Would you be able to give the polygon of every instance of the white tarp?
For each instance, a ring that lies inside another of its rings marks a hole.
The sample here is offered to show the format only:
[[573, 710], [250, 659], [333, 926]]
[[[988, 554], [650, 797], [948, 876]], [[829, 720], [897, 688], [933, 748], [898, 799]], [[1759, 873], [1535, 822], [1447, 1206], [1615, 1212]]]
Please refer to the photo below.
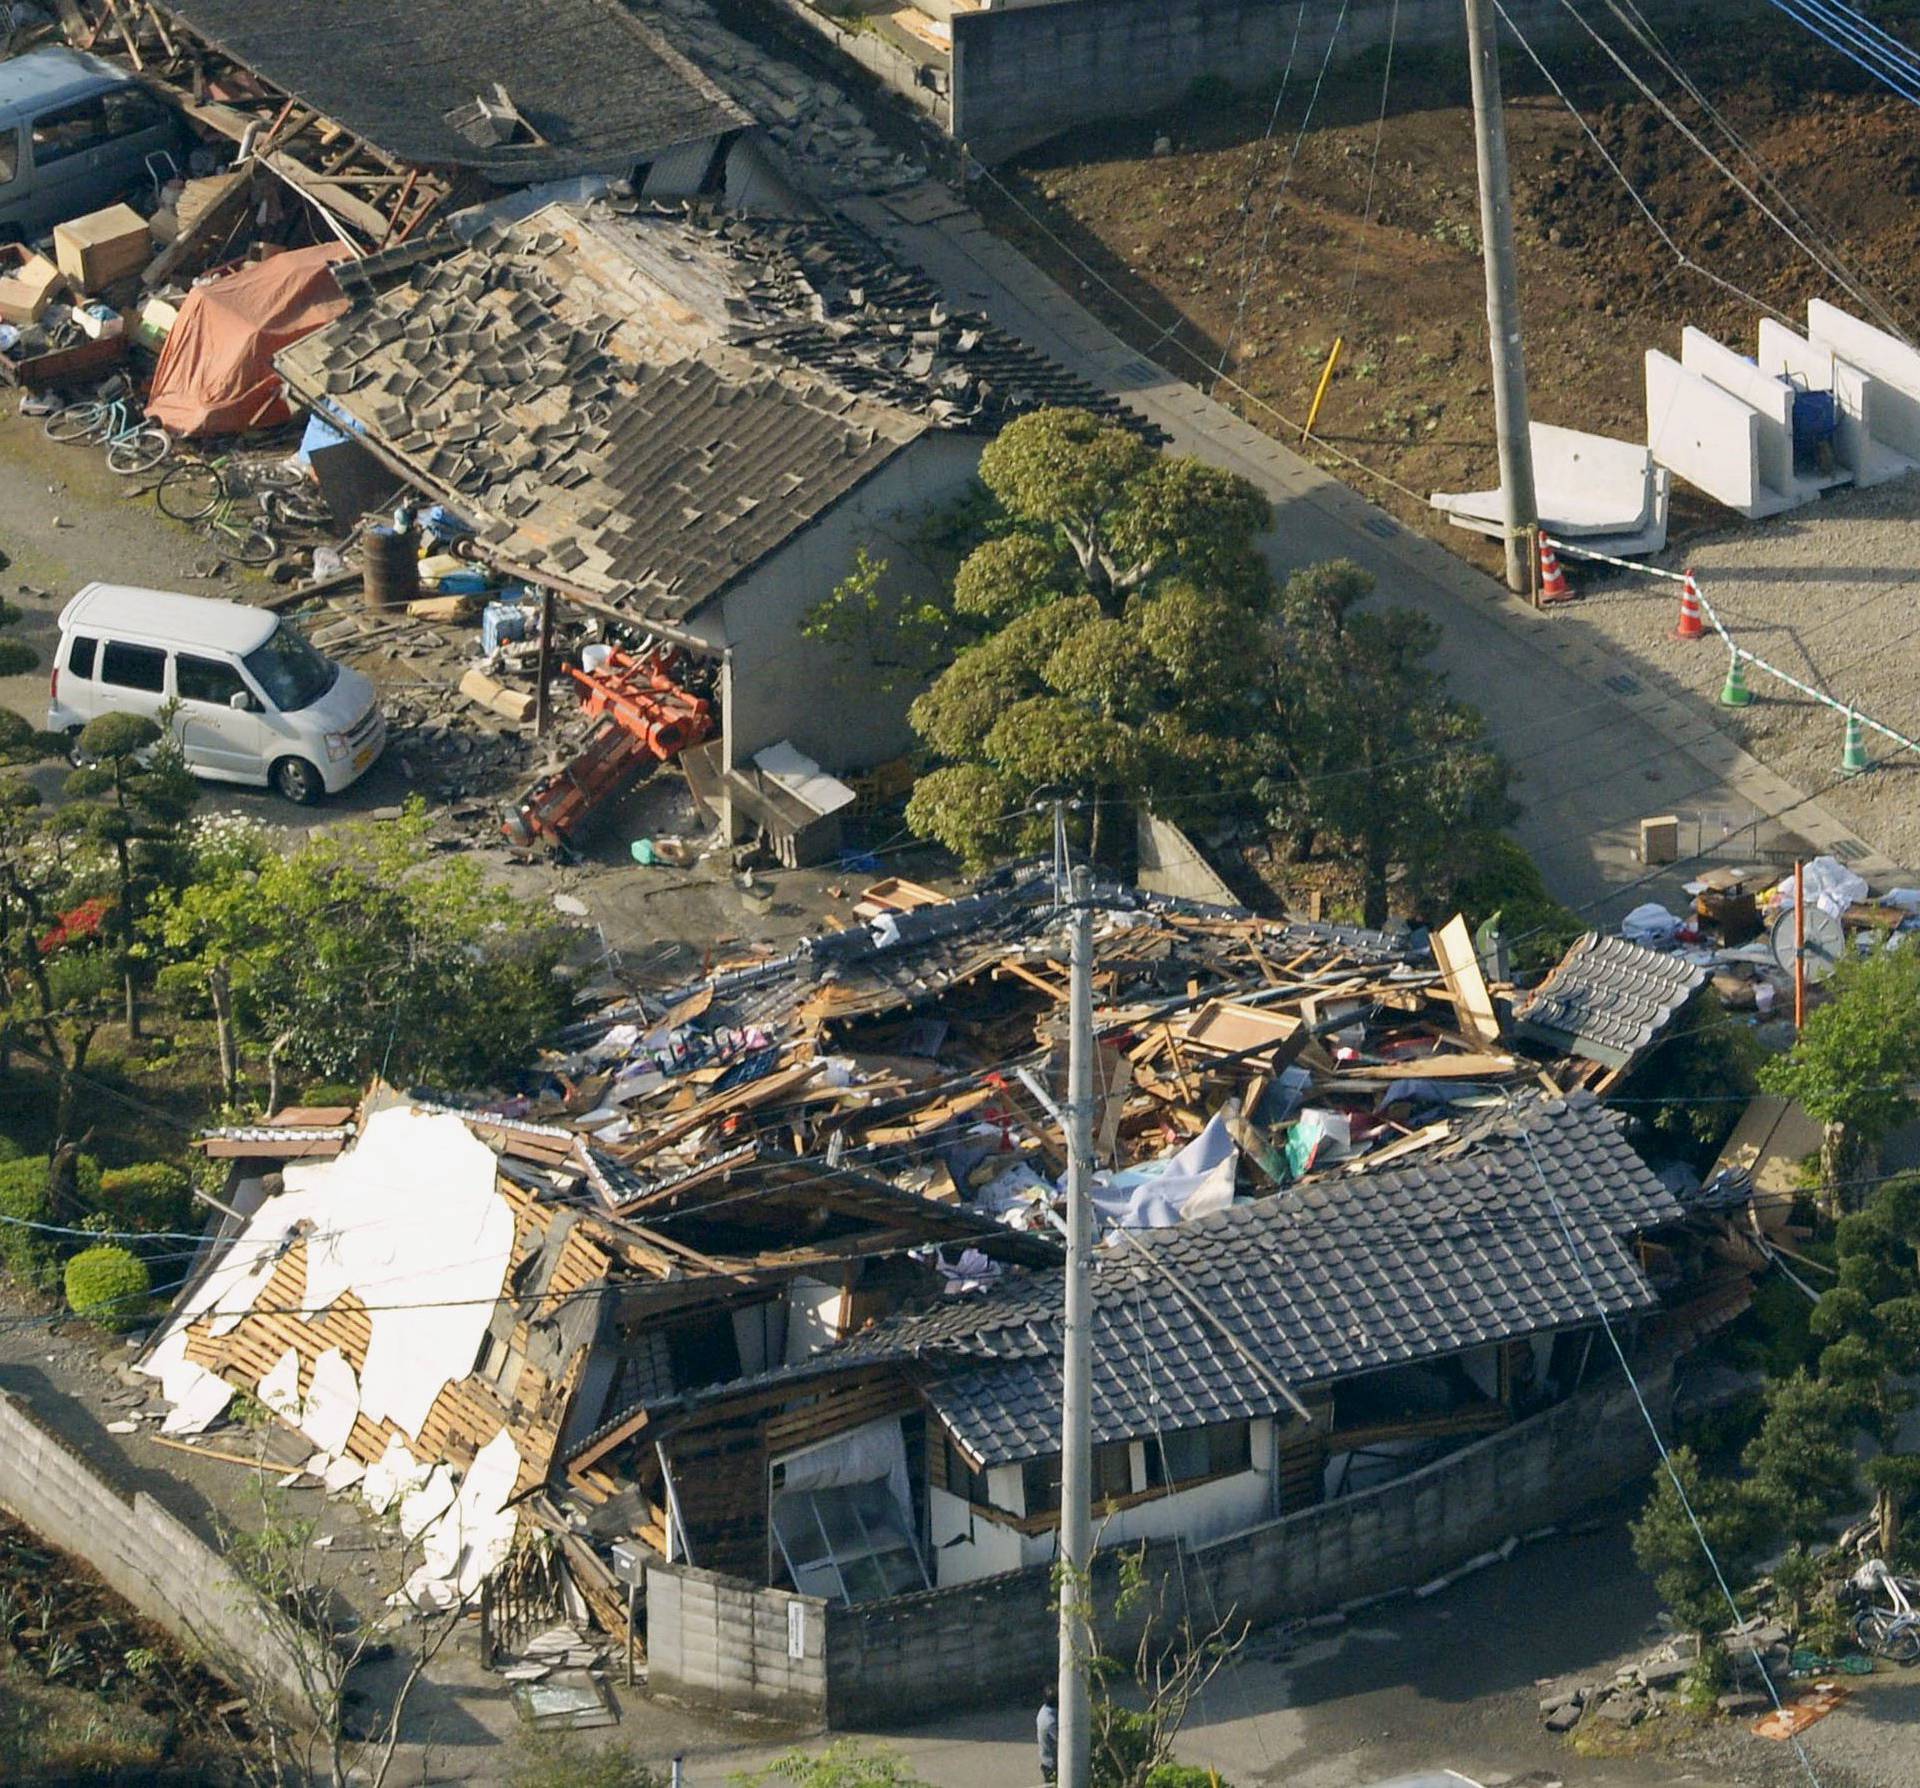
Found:
[[912, 1498], [901, 1421], [897, 1416], [878, 1420], [772, 1462], [782, 1468], [784, 1491], [827, 1489], [884, 1479], [900, 1508], [907, 1531], [911, 1531]]
[[1223, 1107], [1194, 1139], [1172, 1156], [1097, 1179], [1092, 1195], [1096, 1210], [1105, 1221], [1128, 1229], [1166, 1227], [1228, 1207], [1233, 1201], [1239, 1151], [1228, 1126], [1229, 1110]]
[[[1841, 918], [1852, 904], [1866, 899], [1869, 889], [1868, 881], [1831, 856], [1818, 856], [1806, 863], [1802, 871], [1807, 898], [1812, 906], [1835, 918]], [[1790, 873], [1773, 889], [1772, 900], [1780, 910], [1792, 911], [1794, 903], [1794, 878]]]
[[416, 1460], [398, 1435], [389, 1438], [385, 1452], [367, 1471], [362, 1487], [363, 1498], [375, 1514], [384, 1515], [405, 1497], [425, 1485], [432, 1471], [426, 1463]]

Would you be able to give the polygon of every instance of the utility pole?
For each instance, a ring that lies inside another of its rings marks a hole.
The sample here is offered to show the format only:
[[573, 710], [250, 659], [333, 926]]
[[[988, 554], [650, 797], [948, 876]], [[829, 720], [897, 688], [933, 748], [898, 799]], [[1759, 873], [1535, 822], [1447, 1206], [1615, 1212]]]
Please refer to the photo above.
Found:
[[1063, 1358], [1063, 1409], [1059, 1560], [1061, 1565], [1058, 1677], [1058, 1780], [1062, 1788], [1090, 1788], [1090, 1706], [1088, 1667], [1092, 1650], [1091, 1595], [1091, 1477], [1090, 1294], [1093, 1068], [1091, 873], [1083, 864], [1072, 873], [1070, 1039], [1066, 1134], [1069, 1162]]
[[1505, 536], [1505, 574], [1509, 590], [1521, 595], [1531, 590], [1532, 542], [1539, 523], [1529, 431], [1529, 410], [1511, 214], [1511, 197], [1496, 30], [1490, 0], [1465, 0], [1496, 425]]

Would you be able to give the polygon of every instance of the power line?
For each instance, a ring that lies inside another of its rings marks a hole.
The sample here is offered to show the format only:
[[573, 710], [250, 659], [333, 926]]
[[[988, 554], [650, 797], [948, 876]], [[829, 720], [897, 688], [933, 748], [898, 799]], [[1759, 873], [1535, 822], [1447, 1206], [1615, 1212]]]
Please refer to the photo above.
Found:
[[[1717, 1557], [1697, 1515], [1596, 1286], [1563, 1205], [1548, 1178], [1529, 1131], [1523, 1124], [1519, 1130], [1542, 1192], [1558, 1220], [1570, 1256], [1597, 1311], [1600, 1322], [1669, 1479], [1729, 1611], [1735, 1631], [1743, 1630], [1744, 1619]], [[1756, 1669], [1777, 1712], [1784, 1714], [1784, 1707], [1755, 1641], [1743, 1632]], [[1790, 1735], [1793, 1748], [1811, 1788], [1820, 1788], [1819, 1779], [1797, 1733]]]

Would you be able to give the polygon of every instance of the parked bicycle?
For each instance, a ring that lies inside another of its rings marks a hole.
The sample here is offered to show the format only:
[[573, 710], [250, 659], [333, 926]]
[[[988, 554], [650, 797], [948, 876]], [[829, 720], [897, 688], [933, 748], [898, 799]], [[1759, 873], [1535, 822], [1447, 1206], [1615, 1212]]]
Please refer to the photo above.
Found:
[[1880, 1559], [1871, 1559], [1850, 1580], [1853, 1593], [1865, 1603], [1854, 1616], [1854, 1635], [1864, 1652], [1905, 1665], [1920, 1663], [1920, 1581], [1894, 1575]]
[[227, 455], [208, 457], [194, 455], [177, 458], [156, 487], [156, 500], [162, 512], [216, 541], [243, 564], [265, 564], [279, 552], [275, 529], [325, 526], [329, 518], [323, 504], [309, 491], [297, 467], [264, 456]]
[[48, 439], [62, 444], [92, 442], [106, 446], [109, 470], [124, 476], [150, 471], [165, 461], [172, 451], [172, 440], [164, 428], [147, 421], [124, 395], [108, 399], [95, 398], [65, 405], [47, 415], [43, 428]]

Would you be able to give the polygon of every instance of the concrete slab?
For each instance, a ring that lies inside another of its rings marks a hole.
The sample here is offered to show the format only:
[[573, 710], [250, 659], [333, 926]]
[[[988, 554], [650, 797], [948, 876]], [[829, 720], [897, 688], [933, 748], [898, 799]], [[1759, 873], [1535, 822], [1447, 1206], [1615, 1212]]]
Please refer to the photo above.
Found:
[[[1538, 510], [1542, 526], [1555, 537], [1634, 536], [1651, 529], [1656, 498], [1653, 459], [1646, 447], [1560, 426], [1532, 423], [1530, 433]], [[1502, 534], [1504, 510], [1500, 489], [1485, 491], [1434, 494], [1429, 502], [1462, 527], [1498, 538]], [[1664, 525], [1658, 545], [1664, 545]]]
[[1872, 436], [1912, 463], [1920, 464], [1920, 351], [1818, 298], [1809, 303], [1808, 339], [1814, 347], [1825, 349], [1877, 382], [1872, 409]]
[[1754, 433], [1759, 477], [1765, 485], [1798, 502], [1813, 501], [1824, 487], [1820, 482], [1796, 476], [1793, 422], [1794, 388], [1784, 379], [1768, 372], [1695, 327], [1683, 328], [1681, 365], [1747, 405], [1759, 418]]

